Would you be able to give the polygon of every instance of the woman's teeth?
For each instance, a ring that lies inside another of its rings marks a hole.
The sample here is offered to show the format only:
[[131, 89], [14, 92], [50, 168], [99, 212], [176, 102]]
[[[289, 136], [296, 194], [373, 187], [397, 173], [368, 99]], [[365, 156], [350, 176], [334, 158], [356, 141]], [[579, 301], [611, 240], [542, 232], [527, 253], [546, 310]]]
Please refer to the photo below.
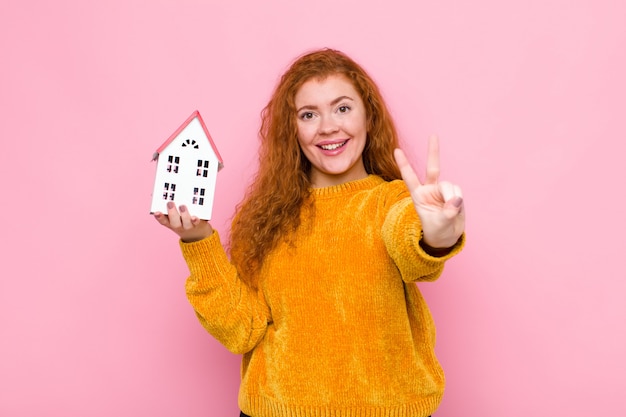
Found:
[[344, 142], [334, 144], [320, 145], [321, 148], [325, 150], [334, 150], [343, 146], [348, 141], [344, 141]]

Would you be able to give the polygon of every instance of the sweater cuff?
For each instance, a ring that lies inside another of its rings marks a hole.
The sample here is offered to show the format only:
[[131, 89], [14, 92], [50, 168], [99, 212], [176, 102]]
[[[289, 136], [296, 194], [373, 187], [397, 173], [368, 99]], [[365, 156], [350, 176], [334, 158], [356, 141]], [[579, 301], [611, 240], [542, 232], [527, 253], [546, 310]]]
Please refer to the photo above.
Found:
[[420, 245], [422, 230], [421, 222], [410, 197], [406, 197], [392, 206], [388, 213], [382, 228], [382, 237], [388, 252], [398, 268], [404, 280], [408, 282], [417, 281], [432, 281], [438, 278], [446, 261], [458, 253], [464, 244], [464, 235], [448, 254], [440, 257], [430, 255]]
[[430, 262], [444, 262], [452, 257], [461, 251], [465, 242], [465, 234], [463, 234], [449, 252], [442, 256], [434, 256], [425, 251], [419, 243], [422, 237], [422, 228], [421, 221], [414, 206], [413, 201], [409, 196], [394, 205], [390, 210], [385, 221], [383, 228], [383, 239], [387, 242], [391, 242], [394, 240], [411, 242], [411, 246], [415, 249], [420, 257]]
[[221, 277], [228, 273], [232, 266], [221, 243], [220, 237], [218, 232], [215, 229], [212, 234], [204, 239], [199, 241], [187, 243], [180, 240], [179, 243], [183, 256], [186, 262], [192, 277]]

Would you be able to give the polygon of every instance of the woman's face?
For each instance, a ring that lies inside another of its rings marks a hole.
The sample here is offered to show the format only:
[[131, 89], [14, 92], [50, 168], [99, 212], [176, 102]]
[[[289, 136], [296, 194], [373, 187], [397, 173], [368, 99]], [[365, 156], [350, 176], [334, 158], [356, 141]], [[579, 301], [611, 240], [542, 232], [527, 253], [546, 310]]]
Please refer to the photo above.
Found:
[[322, 79], [311, 79], [304, 83], [295, 95], [295, 103], [297, 111], [297, 136], [301, 149], [311, 164], [310, 178], [313, 186], [317, 188], [340, 184], [350, 181], [364, 178], [368, 175], [363, 164], [362, 154], [366, 143], [367, 134], [366, 121], [366, 110], [359, 94], [347, 77], [338, 74]]

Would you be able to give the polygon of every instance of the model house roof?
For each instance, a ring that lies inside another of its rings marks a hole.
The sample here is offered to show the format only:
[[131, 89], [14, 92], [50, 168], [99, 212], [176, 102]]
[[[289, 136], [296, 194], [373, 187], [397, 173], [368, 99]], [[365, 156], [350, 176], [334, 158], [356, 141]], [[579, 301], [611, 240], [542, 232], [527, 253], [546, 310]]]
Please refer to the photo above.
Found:
[[223, 168], [223, 161], [217, 148], [214, 143], [210, 134], [198, 110], [195, 110], [191, 115], [164, 143], [157, 149], [153, 155], [153, 160], [156, 160], [161, 152], [168, 147], [189, 124], [196, 118], [197, 118], [205, 134], [207, 139], [217, 158], [218, 162], [218, 170]]

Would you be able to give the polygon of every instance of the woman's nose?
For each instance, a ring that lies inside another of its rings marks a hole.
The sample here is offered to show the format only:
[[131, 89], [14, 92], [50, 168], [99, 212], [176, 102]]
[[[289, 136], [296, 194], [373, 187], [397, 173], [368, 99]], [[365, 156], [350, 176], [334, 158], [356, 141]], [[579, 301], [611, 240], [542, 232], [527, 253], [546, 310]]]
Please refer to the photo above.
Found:
[[330, 116], [325, 116], [321, 117], [319, 128], [319, 133], [321, 134], [325, 134], [325, 135], [333, 133], [339, 130], [339, 125], [335, 119], [332, 116], [328, 115]]

